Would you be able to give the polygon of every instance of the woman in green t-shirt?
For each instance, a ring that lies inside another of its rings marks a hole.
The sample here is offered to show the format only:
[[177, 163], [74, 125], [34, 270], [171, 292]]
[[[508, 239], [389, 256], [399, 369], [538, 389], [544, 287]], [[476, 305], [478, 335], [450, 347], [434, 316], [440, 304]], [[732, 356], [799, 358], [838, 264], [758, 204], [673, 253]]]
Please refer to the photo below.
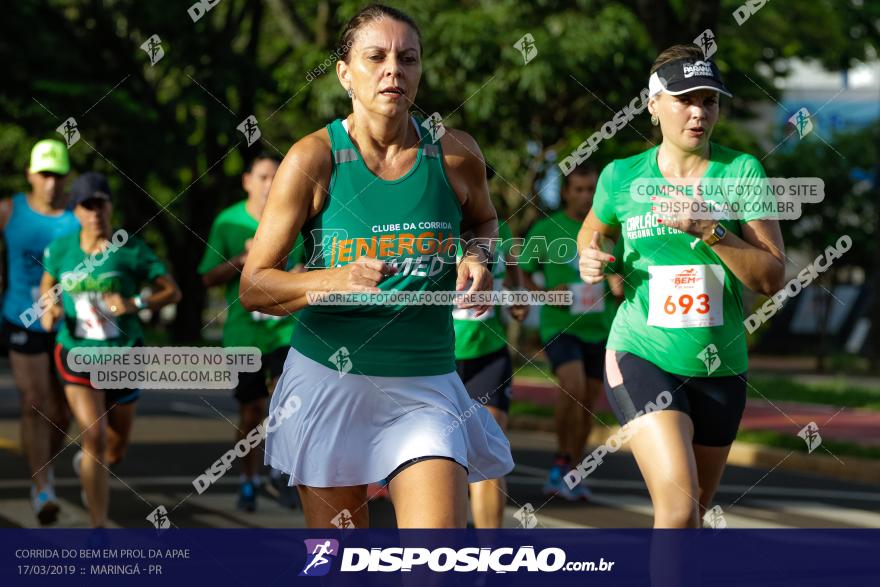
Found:
[[[181, 299], [180, 291], [162, 263], [142, 240], [121, 230], [114, 231], [111, 226], [112, 207], [109, 187], [103, 175], [91, 172], [78, 177], [71, 187], [71, 206], [83, 229], [52, 242], [45, 250], [43, 260], [45, 271], [41, 283], [41, 292], [51, 303], [41, 318], [42, 326], [49, 331], [61, 320], [54, 356], [55, 363], [71, 411], [83, 433], [81, 448], [74, 457], [74, 469], [80, 477], [85, 501], [94, 527], [106, 526], [109, 501], [109, 468], [121, 462], [126, 450], [140, 389], [97, 389], [92, 385], [89, 373], [71, 369], [67, 359], [72, 350], [93, 347], [129, 347], [142, 345], [143, 332], [137, 312], [147, 308], [154, 312]], [[149, 283], [152, 293], [148, 298], [139, 295], [141, 288]], [[60, 302], [51, 292], [59, 283], [62, 287]]]
[[[522, 322], [528, 314], [529, 306], [504, 306], [499, 305], [480, 315], [472, 309], [455, 308], [452, 313], [455, 333], [455, 348], [456, 370], [471, 398], [479, 402], [492, 416], [501, 429], [506, 433], [507, 429], [513, 378], [513, 366], [510, 352], [507, 345], [507, 334], [502, 312], [507, 311], [513, 319]], [[473, 523], [476, 528], [502, 528], [504, 510], [507, 496], [506, 482], [504, 477], [470, 483], [469, 488]], [[499, 219], [498, 228], [500, 241], [492, 257], [493, 289], [500, 291], [503, 287], [518, 288], [522, 280], [516, 257], [511, 250], [513, 246], [513, 234], [505, 221]]]
[[[628, 440], [651, 493], [657, 528], [697, 527], [716, 491], [745, 406], [746, 394], [747, 354], [742, 307], [742, 285], [769, 296], [782, 287], [784, 275], [783, 243], [777, 220], [768, 218], [761, 200], [766, 177], [758, 159], [709, 142], [719, 115], [719, 93], [730, 96], [715, 67], [696, 45], [678, 45], [661, 52], [651, 70], [648, 108], [663, 137], [662, 144], [638, 155], [610, 163], [601, 174], [594, 205], [579, 234], [580, 272], [585, 281], [599, 283], [611, 256], [601, 250], [600, 239], [623, 240], [622, 274], [625, 299], [615, 318], [607, 343], [605, 390], [617, 418], [626, 425], [616, 442]], [[723, 187], [727, 202], [743, 213], [721, 217], [694, 213], [695, 205], [705, 203], [706, 186]], [[601, 462], [591, 455], [568, 474], [566, 481], [575, 482], [590, 474]]]
[[[588, 162], [575, 167], [565, 178], [560, 189], [561, 206], [559, 210], [540, 220], [528, 231], [521, 261], [526, 287], [533, 291], [571, 291], [572, 303], [566, 306], [545, 305], [540, 308], [539, 334], [543, 348], [559, 387], [555, 409], [557, 451], [542, 491], [546, 495], [558, 496], [569, 501], [588, 501], [593, 494], [584, 482], [568, 486], [562, 478], [575, 462], [580, 461], [592, 428], [595, 403], [602, 389], [603, 366], [606, 340], [623, 290], [618, 276], [610, 276], [605, 283], [591, 284], [580, 279], [575, 240], [585, 218], [593, 205], [599, 169]], [[544, 283], [540, 287], [532, 277], [540, 273]]]

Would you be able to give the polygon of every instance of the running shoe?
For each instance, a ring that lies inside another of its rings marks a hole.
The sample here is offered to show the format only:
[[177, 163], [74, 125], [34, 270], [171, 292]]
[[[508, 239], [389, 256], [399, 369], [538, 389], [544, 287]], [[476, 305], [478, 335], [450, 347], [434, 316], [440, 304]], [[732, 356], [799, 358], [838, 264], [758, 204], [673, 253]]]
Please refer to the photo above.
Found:
[[564, 481], [564, 473], [562, 464], [557, 463], [551, 468], [546, 482], [543, 487], [543, 493], [546, 495], [557, 495], [568, 489]]
[[240, 510], [250, 512], [254, 512], [256, 509], [256, 488], [254, 482], [249, 480], [241, 483], [239, 489], [237, 507]]
[[[78, 450], [74, 455], [72, 464], [75, 472], [78, 477], [80, 475], [81, 465], [84, 455], [83, 450]], [[110, 463], [107, 467], [110, 473], [114, 473], [118, 468], [122, 462], [121, 460], [114, 463]], [[50, 476], [50, 483], [53, 483], [52, 479], [55, 478]]]
[[581, 501], [587, 501], [592, 498], [592, 493], [587, 486], [580, 483], [571, 489], [565, 481], [564, 476], [570, 466], [558, 460], [550, 470], [547, 481], [543, 487], [543, 493], [546, 495], [558, 496], [568, 501], [574, 502]]
[[31, 497], [34, 510], [41, 525], [47, 525], [52, 524], [57, 521], [58, 515], [60, 510], [54, 490], [52, 486], [47, 484], [42, 491], [38, 492], [36, 486], [31, 486]]
[[266, 492], [277, 500], [278, 504], [287, 509], [296, 509], [297, 505], [297, 492], [295, 487], [289, 485], [289, 475], [285, 474], [274, 476], [270, 476], [269, 482], [265, 487]]
[[82, 450], [78, 450], [74, 455], [72, 461], [72, 466], [78, 478], [80, 476], [81, 464], [84, 456], [84, 452]]
[[[83, 450], [78, 450], [74, 455], [72, 461], [72, 465], [76, 475], [80, 477], [81, 466], [84, 455]], [[81, 501], [84, 507], [88, 510], [88, 504], [85, 490], [81, 487], [80, 495]]]
[[589, 501], [593, 496], [592, 491], [585, 485], [580, 483], [571, 490], [566, 484], [566, 492], [559, 493], [561, 496], [570, 501]]

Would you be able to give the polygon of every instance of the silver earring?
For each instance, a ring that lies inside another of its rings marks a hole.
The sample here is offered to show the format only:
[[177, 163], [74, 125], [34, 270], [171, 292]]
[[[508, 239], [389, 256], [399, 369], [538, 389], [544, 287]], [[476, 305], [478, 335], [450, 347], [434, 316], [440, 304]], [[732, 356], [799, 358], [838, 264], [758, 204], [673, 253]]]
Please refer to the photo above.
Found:
[[349, 98], [353, 98], [354, 94], [353, 90], [350, 87], [347, 91], [347, 92]]
[[657, 126], [659, 125], [659, 119], [656, 115], [652, 115], [651, 117], [651, 121], [652, 125]]

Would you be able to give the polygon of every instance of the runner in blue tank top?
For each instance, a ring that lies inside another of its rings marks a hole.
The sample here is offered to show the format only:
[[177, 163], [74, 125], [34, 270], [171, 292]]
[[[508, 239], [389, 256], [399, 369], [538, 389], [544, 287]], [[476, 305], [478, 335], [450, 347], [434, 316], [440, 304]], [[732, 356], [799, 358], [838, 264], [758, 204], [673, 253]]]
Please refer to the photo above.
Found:
[[55, 140], [45, 140], [37, 143], [32, 150], [27, 176], [32, 190], [27, 194], [20, 193], [0, 202], [0, 226], [6, 241], [7, 285], [3, 300], [3, 337], [8, 348], [15, 383], [20, 393], [22, 412], [22, 445], [34, 482], [31, 492], [31, 499], [39, 521], [43, 524], [53, 523], [57, 519], [58, 506], [53, 487], [50, 460], [60, 450], [69, 419], [65, 400], [52, 365], [51, 352], [54, 347], [55, 332], [45, 332], [39, 321], [39, 286], [43, 271], [41, 261], [44, 249], [52, 240], [78, 230], [79, 223], [71, 212], [66, 209], [65, 180], [70, 168], [67, 150], [64, 144]]

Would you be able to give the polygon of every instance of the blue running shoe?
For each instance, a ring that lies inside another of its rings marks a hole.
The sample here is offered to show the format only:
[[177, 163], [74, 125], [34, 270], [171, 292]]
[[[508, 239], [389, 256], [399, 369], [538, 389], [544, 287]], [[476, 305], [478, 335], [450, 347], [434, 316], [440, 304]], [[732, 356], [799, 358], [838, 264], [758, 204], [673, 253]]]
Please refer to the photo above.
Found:
[[32, 504], [37, 517], [41, 525], [47, 525], [52, 524], [57, 521], [58, 515], [60, 510], [54, 490], [51, 485], [47, 485], [43, 490], [38, 492], [35, 486], [31, 486], [31, 494]]
[[248, 480], [249, 481], [242, 482], [240, 486], [237, 505], [238, 509], [249, 512], [254, 512], [256, 509], [256, 487], [252, 481]]
[[546, 495], [551, 495], [555, 496], [568, 489], [563, 479], [564, 473], [561, 464], [554, 464], [549, 473], [548, 478], [543, 487], [543, 493]]

